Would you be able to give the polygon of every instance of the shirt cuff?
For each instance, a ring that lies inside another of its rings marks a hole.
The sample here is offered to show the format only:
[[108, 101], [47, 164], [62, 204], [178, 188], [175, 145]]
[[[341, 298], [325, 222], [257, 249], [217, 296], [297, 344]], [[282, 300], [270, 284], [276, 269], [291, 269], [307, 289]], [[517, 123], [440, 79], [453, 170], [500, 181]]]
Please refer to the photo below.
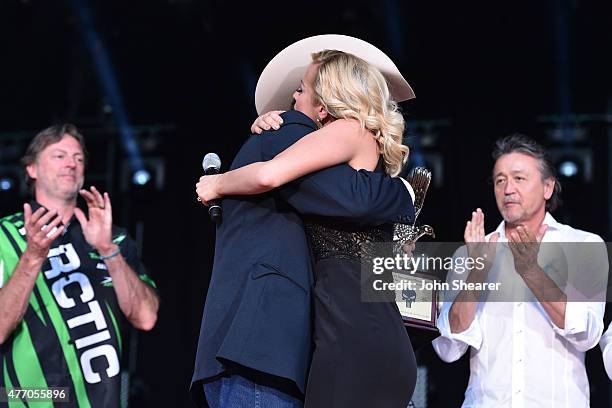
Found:
[[570, 335], [574, 335], [585, 332], [587, 331], [588, 313], [588, 304], [585, 302], [568, 302], [566, 304], [565, 314], [564, 329], [560, 328], [551, 320], [552, 325], [555, 332], [564, 337]]
[[413, 203], [414, 205], [415, 199], [415, 194], [413, 189], [409, 182], [404, 179], [400, 177], [400, 179], [404, 184], [408, 190], [409, 193], [411, 197]]
[[465, 331], [457, 333], [451, 332], [449, 318], [448, 316], [449, 308], [441, 313], [437, 322], [437, 326], [440, 331], [441, 336], [452, 340], [459, 341], [468, 345], [479, 351], [482, 344], [482, 336], [480, 327], [478, 321], [478, 316], [476, 315], [470, 325]]

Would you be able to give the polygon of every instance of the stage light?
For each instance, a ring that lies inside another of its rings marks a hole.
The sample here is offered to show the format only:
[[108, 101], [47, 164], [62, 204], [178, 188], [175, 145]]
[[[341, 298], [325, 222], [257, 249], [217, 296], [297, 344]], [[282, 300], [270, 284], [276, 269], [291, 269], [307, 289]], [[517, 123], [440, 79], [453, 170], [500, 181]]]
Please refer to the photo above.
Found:
[[0, 194], [6, 199], [7, 195], [15, 196], [15, 197], [23, 195], [26, 192], [25, 183], [22, 183], [22, 174], [21, 169], [19, 165], [8, 165], [4, 166], [0, 165]]
[[593, 178], [593, 151], [589, 148], [580, 148], [572, 146], [571, 148], [553, 148], [549, 149], [551, 157], [556, 167], [559, 177], [563, 179], [588, 183], [592, 182]]
[[138, 170], [133, 174], [132, 179], [132, 183], [137, 185], [142, 186], [146, 185], [151, 179], [151, 175], [149, 171], [145, 169], [140, 169], [142, 170]]
[[139, 193], [157, 191], [163, 190], [165, 186], [165, 160], [161, 157], [145, 157], [142, 161], [144, 166], [133, 172], [129, 162], [124, 160], [121, 170], [121, 175], [120, 191], [138, 191]]
[[0, 191], [8, 191], [12, 190], [15, 184], [11, 177], [0, 177]]
[[568, 178], [575, 177], [578, 173], [578, 165], [575, 161], [571, 160], [565, 160], [559, 164], [559, 174], [564, 177]]

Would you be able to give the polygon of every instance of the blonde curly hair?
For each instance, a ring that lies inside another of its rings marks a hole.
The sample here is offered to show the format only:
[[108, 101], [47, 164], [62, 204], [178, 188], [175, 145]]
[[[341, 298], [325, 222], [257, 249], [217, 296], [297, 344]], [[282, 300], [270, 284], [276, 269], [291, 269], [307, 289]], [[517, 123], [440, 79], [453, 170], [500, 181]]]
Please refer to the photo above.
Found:
[[315, 103], [322, 105], [331, 116], [337, 119], [358, 119], [362, 127], [372, 132], [384, 159], [385, 169], [388, 174], [395, 177], [399, 174], [408, 157], [409, 148], [401, 143], [404, 129], [404, 119], [399, 111], [397, 103], [390, 98], [387, 82], [379, 70], [362, 59], [351, 54], [335, 50], [326, 50], [312, 54], [313, 64], [320, 64], [314, 83]]

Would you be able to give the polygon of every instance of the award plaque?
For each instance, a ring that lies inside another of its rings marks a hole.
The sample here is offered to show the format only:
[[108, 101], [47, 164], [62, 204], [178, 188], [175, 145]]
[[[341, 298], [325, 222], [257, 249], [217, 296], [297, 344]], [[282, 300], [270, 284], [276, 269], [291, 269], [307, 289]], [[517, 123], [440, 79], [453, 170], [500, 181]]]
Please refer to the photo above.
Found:
[[[396, 289], [395, 299], [412, 342], [415, 349], [432, 340], [440, 334], [436, 326], [436, 320], [439, 312], [438, 308], [439, 292], [434, 283], [442, 281], [438, 274], [429, 273], [418, 271], [394, 272], [393, 279], [395, 283], [402, 283], [400, 289]], [[415, 211], [415, 218], [413, 224], [395, 224], [394, 233], [394, 252], [398, 254], [405, 254], [408, 248], [413, 248], [418, 239], [425, 235], [435, 237], [433, 228], [428, 225], [416, 226], [416, 220], [422, 209], [425, 198], [431, 179], [431, 172], [424, 167], [417, 167], [411, 171], [407, 179], [414, 191], [415, 195], [414, 205]]]
[[397, 289], [395, 299], [403, 319], [406, 326], [414, 327], [426, 330], [437, 331], [436, 325], [438, 297], [438, 291], [433, 286], [434, 282], [439, 280], [429, 274], [418, 272], [412, 274], [408, 274], [393, 272], [393, 278], [395, 283], [402, 283], [403, 289]]

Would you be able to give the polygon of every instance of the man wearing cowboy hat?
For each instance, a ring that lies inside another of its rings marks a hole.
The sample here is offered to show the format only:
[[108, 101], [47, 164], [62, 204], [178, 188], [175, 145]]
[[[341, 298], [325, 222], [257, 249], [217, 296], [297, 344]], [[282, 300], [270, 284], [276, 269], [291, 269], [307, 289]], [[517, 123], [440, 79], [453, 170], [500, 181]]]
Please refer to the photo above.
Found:
[[[265, 406], [294, 407], [301, 406], [311, 357], [311, 302], [312, 268], [309, 249], [300, 214], [327, 216], [361, 225], [411, 221], [414, 217], [413, 194], [409, 185], [401, 180], [366, 171], [357, 171], [344, 164], [310, 174], [266, 194], [244, 197], [229, 197], [223, 200], [224, 219], [217, 229], [214, 267], [205, 306], [191, 388], [197, 403], [204, 404], [204, 396], [211, 407], [240, 406]], [[374, 46], [355, 38], [336, 35], [325, 35], [308, 38], [291, 45], [277, 55], [263, 71], [256, 88], [256, 105], [259, 113], [290, 107], [292, 93], [299, 84], [311, 60], [311, 53], [325, 49], [336, 49], [354, 54], [378, 67], [389, 82], [395, 99], [401, 101], [414, 97], [412, 90], [388, 57]], [[254, 162], [269, 160], [307, 134], [317, 129], [314, 119], [299, 111], [291, 110], [282, 115], [283, 123], [278, 131], [249, 137], [232, 163], [231, 170]]]

